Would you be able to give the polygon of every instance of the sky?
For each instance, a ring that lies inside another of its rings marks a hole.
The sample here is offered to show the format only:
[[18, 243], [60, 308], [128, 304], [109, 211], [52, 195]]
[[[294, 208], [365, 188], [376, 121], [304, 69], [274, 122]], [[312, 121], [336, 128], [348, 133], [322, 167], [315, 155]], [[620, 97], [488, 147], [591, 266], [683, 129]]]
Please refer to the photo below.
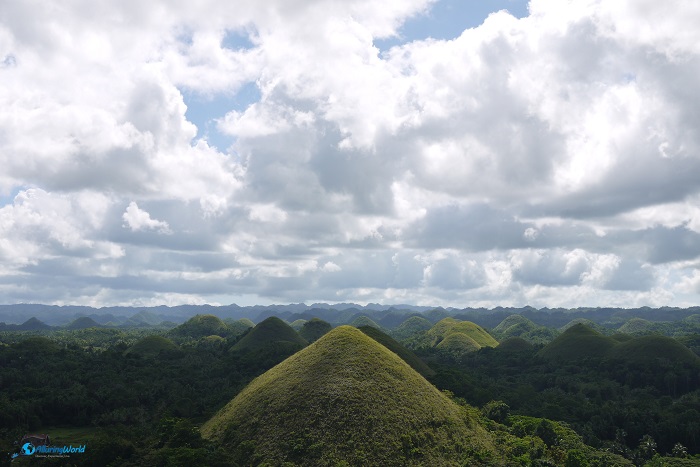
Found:
[[346, 302], [466, 307], [690, 306], [700, 304], [700, 27], [700, 3], [690, 0], [529, 0], [316, 0], [214, 1], [4, 0], [0, 9], [0, 303], [81, 304], [90, 306]]

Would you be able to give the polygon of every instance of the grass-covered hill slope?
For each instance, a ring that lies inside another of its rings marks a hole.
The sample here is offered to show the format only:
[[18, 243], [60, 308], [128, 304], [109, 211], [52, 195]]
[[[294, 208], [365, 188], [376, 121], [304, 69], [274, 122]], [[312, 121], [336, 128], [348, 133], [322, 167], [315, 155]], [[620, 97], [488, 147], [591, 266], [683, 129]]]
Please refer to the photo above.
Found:
[[435, 374], [434, 370], [433, 370], [413, 352], [385, 333], [377, 329], [370, 326], [361, 326], [358, 329], [399, 356], [403, 360], [411, 366], [412, 368], [425, 377], [431, 376]]
[[307, 345], [307, 341], [302, 338], [291, 326], [282, 320], [276, 317], [269, 317], [256, 325], [233, 346], [232, 350], [257, 350], [272, 344], [278, 344], [282, 343], [297, 346], [300, 348]]
[[194, 316], [184, 323], [176, 327], [168, 332], [168, 336], [183, 338], [190, 338], [197, 339], [211, 335], [217, 335], [221, 337], [226, 337], [231, 334], [231, 330], [227, 324], [222, 321], [218, 316], [208, 314]]
[[371, 465], [392, 466], [419, 465], [499, 465], [490, 436], [465, 409], [457, 405], [428, 382], [395, 354], [357, 329], [350, 326], [340, 326], [254, 380], [200, 429], [204, 437], [222, 443], [233, 455], [237, 464], [302, 465]]
[[609, 337], [605, 336], [585, 325], [579, 323], [569, 328], [539, 351], [538, 354], [542, 358], [554, 360], [574, 360], [589, 357], [603, 357], [619, 342]]
[[444, 339], [440, 341], [436, 347], [440, 352], [449, 357], [456, 359], [461, 359], [461, 357], [468, 353], [474, 352], [480, 349], [481, 347], [477, 342], [466, 334], [455, 332], [447, 335]]
[[174, 351], [178, 350], [178, 346], [171, 340], [165, 337], [157, 335], [153, 335], [142, 338], [125, 351], [125, 354], [132, 354], [146, 356], [156, 356], [163, 351]]

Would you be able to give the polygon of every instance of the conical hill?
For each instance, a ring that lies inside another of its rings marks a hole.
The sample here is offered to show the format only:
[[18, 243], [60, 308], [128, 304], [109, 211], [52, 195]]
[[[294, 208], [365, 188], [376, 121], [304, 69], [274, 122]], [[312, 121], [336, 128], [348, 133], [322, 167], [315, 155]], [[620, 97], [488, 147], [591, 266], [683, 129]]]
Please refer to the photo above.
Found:
[[696, 355], [688, 348], [676, 340], [667, 336], [657, 335], [649, 335], [640, 337], [621, 343], [614, 348], [610, 355], [613, 358], [644, 365], [656, 365], [660, 360], [669, 362], [686, 364], [696, 366], [700, 366], [700, 358]]
[[472, 339], [478, 346], [475, 351], [482, 347], [495, 347], [499, 344], [495, 339], [482, 328], [474, 323], [469, 321], [460, 321], [449, 317], [441, 320], [437, 323], [422, 336], [419, 337], [419, 341], [424, 345], [435, 347], [450, 334], [455, 333], [460, 333], [465, 335]]
[[572, 326], [539, 351], [538, 355], [546, 359], [563, 360], [575, 360], [590, 357], [602, 357], [608, 354], [619, 342], [598, 332], [583, 324], [578, 323]]
[[217, 335], [223, 337], [229, 336], [230, 332], [229, 327], [217, 316], [210, 314], [199, 314], [194, 316], [184, 323], [169, 331], [168, 336], [187, 338], [193, 338], [197, 339], [211, 335]]
[[426, 319], [420, 316], [412, 316], [400, 324], [397, 329], [393, 333], [394, 337], [400, 340], [410, 338], [420, 333], [428, 330], [432, 327], [432, 323]]
[[306, 346], [307, 342], [288, 324], [282, 320], [276, 317], [269, 317], [255, 326], [233, 346], [232, 350], [256, 350], [271, 344], [297, 345], [300, 348]]
[[96, 327], [102, 327], [102, 325], [98, 323], [89, 317], [84, 316], [76, 319], [67, 325], [66, 324], [66, 329], [72, 330], [76, 330], [85, 329]]
[[351, 326], [340, 326], [254, 380], [226, 406], [201, 427], [203, 436], [221, 443], [234, 454], [234, 461], [240, 464], [303, 465], [376, 465], [388, 466], [421, 465], [482, 465], [471, 453], [479, 453], [480, 458], [492, 462], [496, 455], [489, 435], [466, 409], [455, 404], [391, 351]]
[[125, 354], [132, 354], [148, 356], [156, 356], [163, 352], [172, 351], [176, 351], [179, 349], [177, 345], [169, 339], [158, 335], [150, 335], [152, 336], [147, 336], [134, 343], [130, 348], [125, 351]]

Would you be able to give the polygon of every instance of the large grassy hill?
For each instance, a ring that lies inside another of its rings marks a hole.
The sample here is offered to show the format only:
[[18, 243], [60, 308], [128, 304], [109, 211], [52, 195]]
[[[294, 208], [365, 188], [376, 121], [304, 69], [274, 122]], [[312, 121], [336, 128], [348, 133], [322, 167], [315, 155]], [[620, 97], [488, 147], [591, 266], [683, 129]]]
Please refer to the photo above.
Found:
[[205, 438], [218, 441], [233, 453], [233, 461], [240, 464], [299, 465], [370, 465], [393, 466], [418, 465], [500, 465], [490, 435], [479, 425], [475, 416], [450, 400], [395, 354], [357, 329], [350, 326], [340, 326], [257, 378], [203, 426], [201, 431]]

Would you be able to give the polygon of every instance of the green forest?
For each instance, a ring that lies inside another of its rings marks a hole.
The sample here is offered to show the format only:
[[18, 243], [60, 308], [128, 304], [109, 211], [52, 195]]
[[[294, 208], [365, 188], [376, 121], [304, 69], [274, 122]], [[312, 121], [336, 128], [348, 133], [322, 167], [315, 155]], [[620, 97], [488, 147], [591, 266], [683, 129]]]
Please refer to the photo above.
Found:
[[[388, 313], [344, 315], [334, 322], [329, 316], [270, 316], [255, 323], [249, 319], [222, 319], [211, 314], [196, 315], [180, 325], [166, 322], [126, 326], [101, 326], [89, 318], [60, 327], [30, 323], [33, 328], [0, 330], [0, 453], [2, 465], [150, 466], [207, 465], [409, 465], [606, 466], [611, 465], [666, 466], [700, 465], [700, 321], [697, 314], [663, 322], [630, 315], [612, 320], [575, 318], [563, 323], [552, 313], [544, 320], [528, 312], [462, 316], [435, 309], [426, 313], [392, 311]], [[85, 445], [85, 452], [59, 457], [20, 454], [22, 437], [38, 433], [50, 435], [52, 446]]]

